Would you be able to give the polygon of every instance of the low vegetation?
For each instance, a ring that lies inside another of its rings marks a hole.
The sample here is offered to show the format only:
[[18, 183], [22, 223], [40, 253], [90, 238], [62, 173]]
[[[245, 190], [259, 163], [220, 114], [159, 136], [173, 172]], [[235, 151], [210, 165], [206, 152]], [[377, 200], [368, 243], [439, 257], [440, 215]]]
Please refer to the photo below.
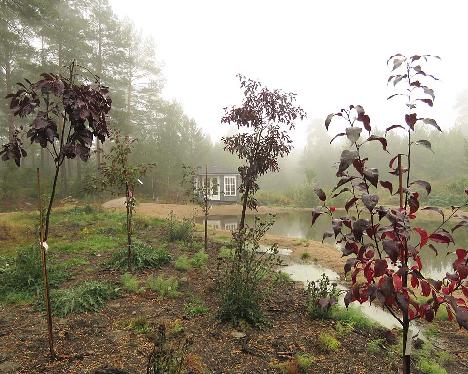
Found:
[[[155, 249], [144, 243], [135, 241], [132, 248], [131, 265], [132, 269], [136, 270], [145, 269], [156, 269], [170, 262], [171, 257], [168, 251], [164, 248], [159, 248]], [[123, 248], [114, 253], [107, 265], [108, 268], [117, 269], [128, 269], [128, 254], [126, 248]]]
[[178, 297], [180, 295], [179, 288], [179, 283], [176, 278], [172, 277], [165, 278], [165, 277], [161, 275], [157, 277], [149, 276], [146, 283], [149, 289], [156, 292], [160, 297], [165, 298], [165, 297], [172, 298]]

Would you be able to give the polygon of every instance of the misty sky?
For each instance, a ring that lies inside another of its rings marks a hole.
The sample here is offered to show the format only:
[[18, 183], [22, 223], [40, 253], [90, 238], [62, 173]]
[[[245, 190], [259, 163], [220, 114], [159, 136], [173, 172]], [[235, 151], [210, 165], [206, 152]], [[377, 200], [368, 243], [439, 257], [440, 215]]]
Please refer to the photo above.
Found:
[[[315, 118], [324, 119], [327, 114], [349, 104], [362, 104], [371, 117], [372, 123], [382, 128], [396, 123], [398, 110], [405, 110], [396, 102], [386, 103], [386, 97], [393, 92], [386, 85], [389, 70], [386, 64], [387, 58], [394, 53], [413, 54], [438, 54], [443, 60], [431, 65], [431, 72], [442, 79], [435, 85], [436, 99], [434, 108], [431, 113], [444, 130], [453, 125], [457, 117], [456, 106], [458, 95], [468, 87], [468, 62], [467, 33], [468, 1], [401, 0], [385, 1], [368, 0], [338, 1], [209, 0], [111, 0], [114, 9], [120, 17], [128, 16], [145, 33], [153, 37], [157, 47], [157, 57], [163, 64], [163, 74], [166, 80], [164, 96], [179, 101], [188, 115], [193, 118], [214, 140], [220, 137], [225, 129], [220, 123], [223, 107], [240, 102], [240, 90], [234, 74], [241, 73], [260, 81], [272, 88], [280, 88], [298, 93], [298, 101], [308, 113], [308, 123]], [[295, 136], [298, 147], [304, 144], [305, 123], [300, 126]]]

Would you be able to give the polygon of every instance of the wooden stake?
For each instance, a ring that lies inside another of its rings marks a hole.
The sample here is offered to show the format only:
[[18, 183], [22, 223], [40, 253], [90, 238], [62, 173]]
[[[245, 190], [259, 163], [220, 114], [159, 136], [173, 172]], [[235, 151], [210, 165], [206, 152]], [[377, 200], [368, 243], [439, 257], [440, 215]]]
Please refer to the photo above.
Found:
[[56, 358], [56, 354], [54, 350], [54, 344], [52, 324], [52, 317], [50, 299], [49, 284], [47, 266], [46, 249], [44, 245], [44, 238], [45, 232], [43, 212], [42, 199], [40, 183], [40, 170], [41, 169], [37, 168], [37, 179], [38, 201], [38, 205], [40, 217], [40, 248], [41, 256], [42, 268], [44, 283], [44, 296], [46, 309], [48, 329], [48, 337], [50, 356], [51, 360], [54, 360]]
[[205, 188], [204, 190], [205, 194], [204, 199], [205, 204], [204, 211], [205, 215], [204, 230], [204, 246], [205, 250], [207, 250], [208, 244], [207, 222], [208, 216], [208, 180], [207, 165], [205, 165]]
[[399, 190], [400, 204], [400, 208], [403, 208], [403, 182], [402, 163], [401, 154], [398, 154], [398, 167], [399, 185]]

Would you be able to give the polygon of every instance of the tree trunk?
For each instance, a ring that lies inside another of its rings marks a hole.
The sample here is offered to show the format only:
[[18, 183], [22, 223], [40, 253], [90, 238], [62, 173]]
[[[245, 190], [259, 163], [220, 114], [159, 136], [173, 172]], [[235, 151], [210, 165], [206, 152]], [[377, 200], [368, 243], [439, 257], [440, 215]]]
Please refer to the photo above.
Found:
[[205, 186], [204, 193], [205, 191], [204, 202], [205, 203], [204, 210], [204, 219], [204, 247], [206, 251], [208, 247], [208, 232], [207, 228], [208, 214], [208, 181], [207, 164], [205, 167]]
[[[12, 93], [12, 72], [10, 56], [8, 49], [5, 52], [5, 93], [8, 94]], [[5, 100], [7, 118], [8, 130], [8, 135], [10, 140], [12, 140], [14, 133], [15, 128], [14, 127], [14, 122], [13, 115], [9, 107], [8, 100]]]
[[132, 258], [132, 249], [131, 251], [132, 243], [132, 217], [133, 207], [131, 199], [133, 198], [132, 193], [128, 184], [127, 182], [126, 185], [126, 205], [127, 227], [127, 242], [128, 248], [127, 255], [128, 267], [128, 271], [131, 272], [132, 270], [132, 262], [131, 264]]

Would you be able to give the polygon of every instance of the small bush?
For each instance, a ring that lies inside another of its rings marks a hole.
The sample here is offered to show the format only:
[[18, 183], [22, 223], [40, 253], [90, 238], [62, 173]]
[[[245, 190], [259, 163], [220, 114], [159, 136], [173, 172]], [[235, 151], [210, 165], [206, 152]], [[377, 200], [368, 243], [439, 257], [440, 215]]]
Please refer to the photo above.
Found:
[[51, 298], [52, 314], [63, 317], [72, 313], [91, 312], [99, 311], [108, 300], [115, 298], [118, 294], [115, 287], [111, 284], [95, 281], [86, 281], [72, 288], [67, 289], [55, 290], [51, 293]]
[[178, 280], [173, 277], [165, 278], [161, 275], [156, 278], [151, 276], [147, 280], [147, 286], [152, 290], [158, 293], [161, 297], [165, 297], [174, 298], [179, 296], [180, 292], [178, 291], [179, 285]]
[[330, 334], [326, 333], [321, 333], [319, 336], [319, 340], [321, 348], [325, 351], [330, 352], [334, 352], [338, 350], [341, 346], [341, 344], [335, 337]]
[[174, 264], [175, 269], [180, 271], [184, 271], [184, 272], [188, 271], [192, 268], [192, 264], [188, 257], [184, 255], [183, 256], [179, 256], [176, 260]]
[[331, 313], [337, 302], [341, 292], [336, 283], [332, 283], [326, 274], [322, 274], [321, 278], [317, 281], [308, 282], [307, 295], [308, 293], [307, 302], [307, 308], [309, 315], [313, 318], [327, 319], [331, 317]]
[[203, 249], [202, 249], [193, 255], [191, 262], [192, 266], [196, 268], [200, 268], [204, 266], [208, 260], [209, 256]]
[[[155, 249], [150, 246], [140, 242], [135, 242], [132, 249], [132, 269], [137, 270], [146, 268], [150, 269], [154, 268], [158, 268], [170, 262], [171, 258], [167, 250], [163, 248]], [[127, 269], [128, 265], [127, 258], [127, 248], [123, 248], [114, 254], [111, 259], [107, 264], [107, 268], [118, 269]]]
[[140, 288], [140, 286], [139, 281], [137, 277], [130, 274], [131, 273], [126, 273], [121, 276], [121, 279], [122, 287], [127, 291], [135, 293], [144, 291], [144, 289]]

